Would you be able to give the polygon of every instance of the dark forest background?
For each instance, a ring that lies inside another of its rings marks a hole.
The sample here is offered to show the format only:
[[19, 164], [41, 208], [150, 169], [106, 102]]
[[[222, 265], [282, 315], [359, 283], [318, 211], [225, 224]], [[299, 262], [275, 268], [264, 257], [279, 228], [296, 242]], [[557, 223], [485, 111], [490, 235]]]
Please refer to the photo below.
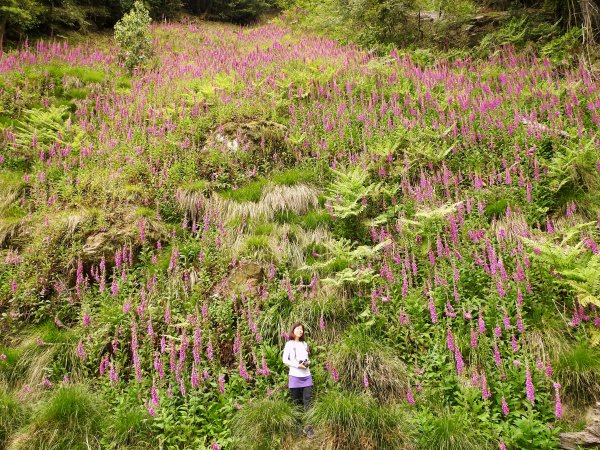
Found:
[[[317, 27], [337, 27], [368, 45], [392, 43], [398, 45], [403, 45], [430, 40], [434, 43], [445, 45], [449, 42], [470, 45], [476, 44], [484, 34], [497, 29], [516, 17], [526, 17], [531, 40], [536, 40], [535, 29], [542, 35], [564, 33], [579, 27], [582, 40], [587, 43], [596, 43], [600, 20], [600, 0], [365, 0], [361, 1], [339, 0], [144, 0], [154, 20], [170, 20], [185, 14], [207, 19], [249, 24], [278, 12], [295, 12]], [[0, 0], [0, 44], [14, 45], [24, 41], [25, 37], [50, 36], [71, 31], [86, 32], [110, 29], [131, 7], [134, 0], [108, 0], [101, 2], [93, 0]], [[551, 24], [552, 29], [540, 27], [536, 21]], [[432, 27], [427, 28], [428, 21], [438, 23], [431, 34]], [[447, 36], [445, 44], [439, 35]], [[513, 31], [518, 34], [522, 31], [522, 27]], [[460, 39], [470, 35], [475, 39]], [[484, 33], [474, 33], [481, 28]], [[462, 38], [456, 39], [453, 32]]]

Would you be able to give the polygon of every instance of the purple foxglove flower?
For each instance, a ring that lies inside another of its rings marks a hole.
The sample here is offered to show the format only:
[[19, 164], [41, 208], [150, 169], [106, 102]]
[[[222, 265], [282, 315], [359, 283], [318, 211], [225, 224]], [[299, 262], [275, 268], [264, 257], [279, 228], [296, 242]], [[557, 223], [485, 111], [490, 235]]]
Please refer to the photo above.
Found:
[[535, 399], [535, 392], [530, 371], [529, 366], [526, 366], [526, 394], [527, 398], [530, 402], [534, 403]]
[[505, 417], [506, 416], [508, 415], [510, 410], [509, 409], [508, 405], [504, 396], [503, 395], [501, 402], [502, 411]]

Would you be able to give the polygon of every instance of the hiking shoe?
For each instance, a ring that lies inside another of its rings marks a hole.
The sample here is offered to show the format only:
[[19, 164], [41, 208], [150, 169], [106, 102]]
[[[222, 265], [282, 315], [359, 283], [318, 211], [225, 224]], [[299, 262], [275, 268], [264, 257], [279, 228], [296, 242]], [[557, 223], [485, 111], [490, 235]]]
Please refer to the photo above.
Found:
[[309, 425], [310, 426], [307, 426], [303, 429], [304, 435], [305, 433], [308, 438], [313, 438], [315, 435], [313, 428]]

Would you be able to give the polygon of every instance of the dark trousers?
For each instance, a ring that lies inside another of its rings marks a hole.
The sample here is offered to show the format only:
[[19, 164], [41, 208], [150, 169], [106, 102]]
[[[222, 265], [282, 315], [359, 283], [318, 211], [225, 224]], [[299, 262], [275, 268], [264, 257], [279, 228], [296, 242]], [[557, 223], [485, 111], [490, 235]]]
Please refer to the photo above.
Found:
[[312, 386], [301, 388], [289, 388], [292, 399], [295, 404], [299, 406], [303, 406], [305, 413], [309, 409], [312, 403]]

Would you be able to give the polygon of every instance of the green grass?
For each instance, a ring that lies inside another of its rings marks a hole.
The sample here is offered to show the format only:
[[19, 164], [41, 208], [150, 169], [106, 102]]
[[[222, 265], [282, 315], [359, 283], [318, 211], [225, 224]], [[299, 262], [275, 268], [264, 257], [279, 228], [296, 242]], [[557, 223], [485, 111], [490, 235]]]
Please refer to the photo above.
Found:
[[0, 170], [0, 191], [5, 192], [10, 190], [17, 189], [21, 188], [24, 184], [23, 177], [24, 173], [19, 171], [4, 170]]
[[0, 447], [4, 448], [12, 434], [21, 426], [23, 425], [27, 418], [27, 412], [22, 403], [15, 398], [14, 394], [0, 386]]
[[275, 173], [271, 175], [271, 181], [275, 184], [280, 185], [291, 186], [302, 183], [312, 183], [317, 181], [317, 175], [315, 168], [312, 169], [308, 168], [297, 168], [295, 169], [291, 169]]
[[250, 235], [246, 240], [244, 247], [244, 254], [250, 255], [265, 252], [270, 253], [270, 247], [268, 237], [264, 235]]
[[156, 217], [156, 210], [147, 207], [143, 207], [141, 206], [136, 208], [136, 215], [139, 217], [147, 218], [151, 219]]
[[188, 191], [195, 192], [203, 192], [207, 189], [209, 184], [208, 181], [201, 179], [191, 182], [187, 182], [189, 183], [184, 184], [183, 189]]
[[82, 88], [72, 88], [63, 92], [62, 96], [67, 99], [83, 99], [87, 97], [89, 93], [90, 92], [86, 89]]
[[151, 431], [148, 413], [146, 409], [140, 405], [123, 402], [117, 406], [116, 411], [108, 417], [106, 429], [108, 432], [106, 438], [111, 444], [116, 445], [120, 448], [150, 448], [156, 445], [149, 436]]
[[50, 76], [60, 81], [64, 76], [68, 76], [76, 78], [86, 84], [89, 83], [101, 83], [105, 80], [107, 76], [106, 72], [100, 70], [87, 67], [77, 66], [71, 66], [66, 64], [54, 63], [47, 66], [39, 66], [42, 70], [47, 72]]
[[64, 74], [75, 77], [79, 79], [85, 83], [102, 83], [106, 79], [107, 75], [104, 71], [87, 67], [82, 67], [79, 66], [75, 67], [71, 67], [66, 70]]
[[253, 231], [255, 235], [260, 236], [267, 236], [273, 233], [275, 227], [273, 223], [259, 223], [254, 227]]
[[23, 350], [18, 348], [10, 347], [0, 347], [0, 354], [6, 355], [6, 360], [0, 360], [0, 379], [6, 383], [12, 384], [13, 380], [18, 377], [19, 374], [15, 371], [15, 368], [21, 356], [22, 356]]
[[267, 183], [265, 180], [257, 180], [241, 187], [235, 190], [232, 189], [220, 192], [220, 195], [227, 199], [237, 202], [257, 202], [261, 199], [263, 190]]
[[309, 212], [300, 218], [301, 223], [304, 228], [308, 229], [313, 230], [321, 226], [327, 228], [328, 228], [332, 225], [333, 221], [330, 215], [327, 211], [321, 210], [319, 211], [315, 210]]

